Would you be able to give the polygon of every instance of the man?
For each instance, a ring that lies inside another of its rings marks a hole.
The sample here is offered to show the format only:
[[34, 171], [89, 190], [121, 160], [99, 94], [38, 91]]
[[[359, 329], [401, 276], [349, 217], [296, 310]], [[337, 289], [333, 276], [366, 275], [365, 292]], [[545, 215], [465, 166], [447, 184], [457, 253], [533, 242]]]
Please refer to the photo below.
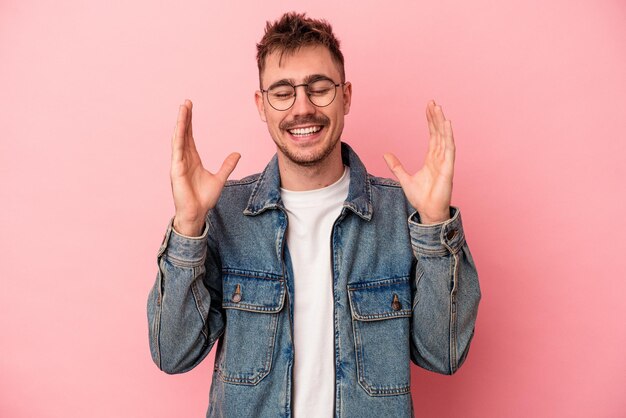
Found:
[[384, 158], [399, 182], [370, 176], [353, 150], [340, 140], [345, 118], [350, 109], [352, 86], [344, 77], [344, 59], [329, 24], [292, 12], [267, 25], [264, 37], [257, 46], [260, 86], [254, 98], [260, 115], [277, 147], [277, 153], [263, 172], [237, 181], [227, 181], [240, 156], [233, 152], [215, 174], [203, 168], [193, 140], [191, 101], [181, 105], [172, 144], [171, 182], [176, 210], [158, 254], [159, 272], [148, 302], [151, 353], [156, 364], [167, 373], [182, 373], [196, 366], [218, 342], [207, 417], [412, 417], [409, 360], [434, 372], [453, 374], [464, 361], [472, 338], [480, 293], [475, 267], [465, 240], [459, 210], [450, 206], [455, 151], [451, 125], [438, 105], [431, 101], [425, 109], [431, 138], [423, 169], [411, 176], [393, 154]]

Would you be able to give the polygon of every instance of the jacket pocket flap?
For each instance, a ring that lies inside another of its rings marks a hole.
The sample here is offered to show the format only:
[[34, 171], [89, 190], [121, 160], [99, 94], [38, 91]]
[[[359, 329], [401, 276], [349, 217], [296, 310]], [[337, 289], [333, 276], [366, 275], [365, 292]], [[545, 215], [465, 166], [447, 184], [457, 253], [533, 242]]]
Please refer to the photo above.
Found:
[[396, 278], [379, 280], [372, 282], [355, 283], [348, 285], [348, 295], [353, 318], [364, 321], [373, 321], [398, 317], [406, 317], [411, 316], [411, 290], [408, 276], [401, 278]]
[[279, 312], [283, 306], [285, 288], [283, 279], [227, 273], [223, 277], [223, 300], [222, 304], [223, 308], [227, 308], [243, 310], [255, 312], [274, 313]]

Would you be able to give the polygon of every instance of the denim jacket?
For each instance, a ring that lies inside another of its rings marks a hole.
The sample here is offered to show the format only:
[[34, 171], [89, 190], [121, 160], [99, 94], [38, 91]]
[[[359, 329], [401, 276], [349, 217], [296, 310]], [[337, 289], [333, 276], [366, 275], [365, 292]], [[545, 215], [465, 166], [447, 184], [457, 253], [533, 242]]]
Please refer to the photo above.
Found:
[[[342, 143], [342, 156], [351, 173], [349, 191], [340, 215], [333, 225], [330, 245], [333, 280], [335, 368], [335, 417], [413, 417], [410, 387], [410, 360], [427, 370], [447, 374], [455, 373], [465, 359], [473, 336], [480, 294], [477, 272], [465, 239], [459, 209], [451, 207], [451, 219], [435, 225], [421, 225], [417, 212], [409, 205], [398, 182], [369, 175], [358, 157], [347, 144]], [[183, 237], [172, 230], [171, 221], [158, 254], [158, 274], [148, 300], [149, 339], [152, 357], [157, 366], [166, 373], [184, 373], [200, 363], [217, 343], [207, 417], [292, 417], [293, 320], [294, 280], [285, 236], [288, 218], [281, 201], [278, 165], [276, 155], [262, 173], [227, 183], [215, 208], [208, 213], [203, 236], [196, 238]]]

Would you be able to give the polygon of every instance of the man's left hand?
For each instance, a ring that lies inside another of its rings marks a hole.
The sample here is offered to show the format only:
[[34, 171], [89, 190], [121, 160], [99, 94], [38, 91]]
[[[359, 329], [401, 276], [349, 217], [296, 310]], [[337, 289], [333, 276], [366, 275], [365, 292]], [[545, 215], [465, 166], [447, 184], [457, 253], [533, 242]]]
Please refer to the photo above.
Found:
[[384, 158], [389, 168], [399, 181], [408, 200], [418, 212], [422, 224], [432, 224], [442, 222], [450, 218], [450, 205], [452, 190], [455, 153], [455, 147], [451, 122], [445, 119], [441, 106], [437, 105], [431, 100], [428, 104], [426, 110], [430, 138], [427, 152], [423, 167], [413, 175], [409, 174], [396, 156], [390, 153], [385, 154]]

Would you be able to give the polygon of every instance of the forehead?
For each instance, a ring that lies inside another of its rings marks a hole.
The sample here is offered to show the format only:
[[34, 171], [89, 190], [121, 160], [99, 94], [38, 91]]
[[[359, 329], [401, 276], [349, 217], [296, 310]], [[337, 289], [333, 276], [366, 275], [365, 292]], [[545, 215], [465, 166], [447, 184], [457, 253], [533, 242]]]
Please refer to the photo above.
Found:
[[265, 60], [265, 67], [262, 76], [262, 83], [265, 88], [274, 82], [285, 79], [288, 80], [293, 80], [298, 83], [302, 82], [308, 75], [317, 74], [326, 75], [336, 81], [340, 79], [340, 74], [338, 66], [332, 58], [330, 51], [325, 46], [306, 46], [292, 52], [286, 52], [281, 55], [281, 51], [275, 51], [268, 55]]

